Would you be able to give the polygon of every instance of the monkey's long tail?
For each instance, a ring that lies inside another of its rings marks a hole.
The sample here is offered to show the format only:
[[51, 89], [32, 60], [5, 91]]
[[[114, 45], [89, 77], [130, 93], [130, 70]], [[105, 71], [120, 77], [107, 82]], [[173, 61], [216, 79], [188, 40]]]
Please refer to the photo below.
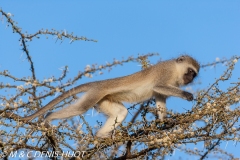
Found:
[[21, 118], [21, 120], [26, 121], [32, 120], [33, 119], [43, 114], [47, 111], [51, 109], [56, 105], [62, 101], [63, 100], [69, 97], [79, 93], [88, 91], [91, 87], [93, 83], [85, 83], [87, 84], [83, 84], [73, 88], [65, 92], [56, 98], [51, 101], [46, 105], [39, 110], [35, 113], [29, 116]]

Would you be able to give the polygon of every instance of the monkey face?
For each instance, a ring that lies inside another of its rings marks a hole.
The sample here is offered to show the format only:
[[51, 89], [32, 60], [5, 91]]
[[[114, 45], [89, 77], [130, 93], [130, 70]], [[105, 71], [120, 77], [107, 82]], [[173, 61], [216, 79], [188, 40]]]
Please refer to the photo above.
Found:
[[190, 68], [188, 68], [187, 73], [185, 73], [183, 77], [184, 83], [185, 85], [191, 83], [196, 76], [196, 72], [192, 69]]

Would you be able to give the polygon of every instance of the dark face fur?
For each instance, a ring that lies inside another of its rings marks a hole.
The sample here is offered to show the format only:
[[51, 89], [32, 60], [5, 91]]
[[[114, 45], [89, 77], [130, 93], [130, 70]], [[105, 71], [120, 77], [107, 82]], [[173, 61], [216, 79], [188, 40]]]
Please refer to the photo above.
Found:
[[190, 68], [188, 68], [187, 73], [185, 73], [183, 77], [184, 83], [185, 85], [191, 83], [196, 76], [196, 74], [194, 70]]

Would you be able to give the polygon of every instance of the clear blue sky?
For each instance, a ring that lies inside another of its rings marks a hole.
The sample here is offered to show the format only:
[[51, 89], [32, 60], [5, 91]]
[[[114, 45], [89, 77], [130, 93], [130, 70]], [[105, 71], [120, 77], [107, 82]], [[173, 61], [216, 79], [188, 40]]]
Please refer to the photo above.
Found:
[[[98, 40], [98, 43], [79, 41], [69, 44], [70, 40], [66, 40], [62, 43], [51, 36], [47, 39], [43, 36], [38, 40], [28, 43], [30, 45], [29, 49], [33, 59], [38, 78], [49, 77], [53, 75], [58, 76], [62, 74], [59, 68], [68, 65], [70, 70], [69, 74], [69, 78], [75, 76], [79, 70], [82, 71], [86, 65], [95, 63], [104, 64], [107, 62], [112, 62], [113, 58], [121, 60], [122, 57], [137, 56], [138, 53], [143, 54], [151, 52], [157, 52], [161, 55], [150, 59], [152, 63], [156, 63], [160, 58], [167, 59], [172, 58], [184, 53], [188, 53], [198, 60], [202, 64], [215, 61], [218, 56], [221, 60], [224, 57], [229, 58], [234, 55], [240, 55], [240, 1], [235, 0], [229, 1], [216, 0], [210, 1], [190, 1], [188, 0], [174, 1], [111, 1], [36, 1], [24, 0], [26, 1], [1, 1], [0, 6], [3, 11], [13, 14], [13, 18], [23, 30], [33, 34], [40, 29], [48, 29], [65, 30], [69, 33], [73, 33], [80, 36], [84, 36]], [[29, 68], [29, 63], [25, 60], [26, 56], [22, 52], [18, 41], [20, 37], [16, 34], [12, 34], [11, 28], [6, 28], [6, 18], [0, 23], [0, 70], [8, 69], [13, 75], [30, 75]], [[126, 75], [140, 70], [142, 68], [136, 63], [132, 63], [125, 66], [121, 66], [114, 68], [109, 74], [106, 70], [103, 76], [94, 75], [92, 79], [85, 78], [78, 82], [78, 84], [86, 82]], [[215, 69], [208, 67], [206, 71], [202, 70], [198, 79], [203, 84], [194, 86], [194, 90], [207, 88], [213, 82], [215, 77], [219, 77], [225, 67], [220, 66]], [[169, 98], [167, 106], [175, 111], [183, 112], [185, 110], [174, 105], [178, 102], [187, 108], [191, 109], [192, 103], [186, 102], [177, 98]], [[239, 157], [240, 155], [233, 143], [229, 143], [226, 148]], [[235, 79], [239, 78], [240, 67], [238, 62], [235, 72]]]

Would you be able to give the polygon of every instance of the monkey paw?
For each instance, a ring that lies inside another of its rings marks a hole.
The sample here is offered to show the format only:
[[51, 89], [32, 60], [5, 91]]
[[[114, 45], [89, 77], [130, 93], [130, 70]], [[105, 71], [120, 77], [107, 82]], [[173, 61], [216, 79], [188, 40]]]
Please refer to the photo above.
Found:
[[105, 133], [97, 132], [96, 135], [96, 137], [101, 138], [111, 138], [111, 134], [109, 133]]
[[43, 123], [46, 128], [50, 128], [51, 126], [51, 125], [49, 121], [45, 120]]
[[184, 90], [184, 94], [185, 98], [189, 101], [192, 101], [193, 99], [193, 94], [188, 92], [185, 92]]

